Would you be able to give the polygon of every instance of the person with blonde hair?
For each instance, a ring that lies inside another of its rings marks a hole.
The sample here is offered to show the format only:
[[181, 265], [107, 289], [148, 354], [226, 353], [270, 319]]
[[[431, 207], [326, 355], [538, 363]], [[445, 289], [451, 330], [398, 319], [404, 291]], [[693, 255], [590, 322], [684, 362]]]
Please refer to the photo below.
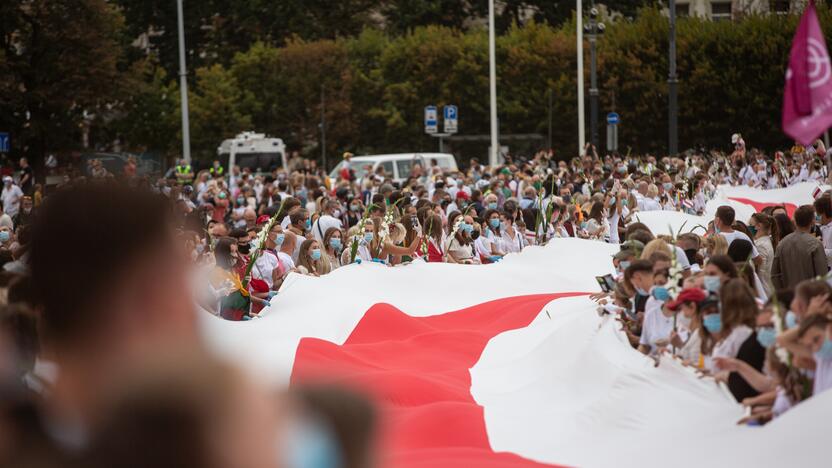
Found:
[[727, 255], [728, 249], [728, 245], [727, 241], [723, 236], [717, 235], [711, 235], [705, 239], [705, 247], [709, 258], [721, 255]]
[[654, 184], [650, 184], [647, 188], [647, 194], [643, 197], [639, 206], [640, 211], [658, 211], [663, 209], [658, 199], [658, 187]]
[[668, 258], [672, 258], [672, 252], [670, 247], [666, 241], [658, 238], [653, 240], [646, 244], [641, 254], [640, 258], [645, 260], [649, 260], [655, 253], [661, 253], [665, 254]]
[[301, 245], [298, 255], [298, 266], [303, 267], [307, 270], [310, 275], [315, 276], [320, 276], [328, 273], [332, 270], [328, 255], [324, 255], [319, 242], [315, 239], [306, 239]]
[[[373, 239], [368, 243], [368, 247], [374, 261], [378, 261], [389, 264], [395, 264], [396, 260], [400, 260], [401, 256], [406, 255], [412, 257], [421, 244], [421, 237], [415, 237], [409, 246], [400, 246], [396, 244], [403, 240], [406, 234], [404, 227], [399, 223], [395, 223], [388, 226], [389, 234], [382, 239], [380, 235], [382, 220], [375, 218], [372, 222], [367, 224], [367, 227], [371, 227], [373, 231]], [[441, 222], [436, 226], [441, 230]]]

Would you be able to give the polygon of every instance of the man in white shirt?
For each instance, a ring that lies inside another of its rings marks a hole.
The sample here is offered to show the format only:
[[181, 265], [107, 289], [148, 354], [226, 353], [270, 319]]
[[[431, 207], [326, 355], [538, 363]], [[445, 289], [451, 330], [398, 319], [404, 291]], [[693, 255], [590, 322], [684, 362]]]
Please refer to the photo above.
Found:
[[714, 227], [717, 232], [725, 238], [729, 247], [734, 240], [740, 239], [748, 241], [752, 247], [752, 258], [755, 264], [759, 266], [762, 262], [762, 258], [759, 253], [753, 241], [743, 232], [734, 230], [732, 226], [735, 219], [735, 212], [733, 208], [726, 205], [718, 207], [714, 220]]
[[0, 196], [0, 200], [2, 200], [4, 212], [11, 217], [13, 217], [19, 212], [20, 202], [24, 194], [20, 188], [14, 184], [12, 177], [8, 176], [3, 177], [4, 187]]
[[340, 203], [335, 200], [328, 200], [325, 205], [324, 214], [316, 220], [312, 227], [313, 235], [318, 242], [322, 244], [327, 230], [334, 227], [340, 229], [344, 227], [339, 217], [340, 213], [338, 213]]

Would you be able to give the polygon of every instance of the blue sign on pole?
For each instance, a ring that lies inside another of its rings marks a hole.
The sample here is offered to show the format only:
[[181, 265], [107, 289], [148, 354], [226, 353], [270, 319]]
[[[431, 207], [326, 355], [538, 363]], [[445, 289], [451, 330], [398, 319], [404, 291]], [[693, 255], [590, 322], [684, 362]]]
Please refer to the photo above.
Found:
[[620, 115], [614, 112], [609, 112], [611, 113], [608, 113], [606, 118], [609, 125], [616, 125], [620, 123]]
[[6, 153], [10, 152], [10, 137], [8, 133], [2, 132], [4, 133], [0, 133], [0, 153]]
[[458, 110], [457, 106], [453, 105], [445, 105], [443, 109], [444, 125], [444, 133], [456, 133], [458, 129]]
[[430, 105], [425, 107], [424, 112], [424, 118], [425, 132], [429, 134], [433, 134], [438, 132], [438, 117], [437, 106]]

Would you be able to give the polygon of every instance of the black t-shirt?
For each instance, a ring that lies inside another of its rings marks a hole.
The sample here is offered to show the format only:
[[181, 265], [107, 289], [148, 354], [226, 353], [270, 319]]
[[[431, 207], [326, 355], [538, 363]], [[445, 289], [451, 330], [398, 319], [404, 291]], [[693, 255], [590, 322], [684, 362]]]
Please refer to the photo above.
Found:
[[640, 312], [644, 312], [647, 300], [649, 299], [649, 295], [643, 296], [636, 293], [634, 301], [635, 311], [636, 313]]
[[[28, 195], [30, 194], [34, 184], [34, 175], [31, 166], [27, 166], [26, 168], [22, 169], [20, 178], [21, 182], [21, 188], [24, 193]], [[27, 175], [28, 175], [27, 181], [22, 182]]]
[[[759, 343], [756, 336], [756, 332], [753, 332], [742, 344], [739, 349], [736, 358], [748, 364], [758, 371], [762, 372], [766, 351]], [[760, 393], [754, 389], [747, 381], [736, 372], [731, 372], [728, 379], [728, 388], [739, 403], [746, 398], [757, 396]]]

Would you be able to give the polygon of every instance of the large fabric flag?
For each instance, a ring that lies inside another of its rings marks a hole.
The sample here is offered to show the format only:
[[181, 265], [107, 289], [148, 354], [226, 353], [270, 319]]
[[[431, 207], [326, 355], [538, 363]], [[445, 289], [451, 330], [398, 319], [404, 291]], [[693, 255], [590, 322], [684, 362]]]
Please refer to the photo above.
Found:
[[[245, 322], [224, 321], [202, 313], [206, 341], [215, 351], [235, 361], [263, 379], [281, 385], [332, 383], [361, 391], [376, 405], [379, 420], [375, 458], [378, 468], [517, 468], [555, 466], [636, 468], [769, 467], [828, 467], [828, 415], [832, 413], [832, 392], [807, 400], [763, 428], [736, 424], [745, 413], [723, 385], [699, 375], [670, 356], [661, 356], [659, 364], [633, 349], [613, 316], [597, 314], [597, 306], [585, 293], [599, 291], [595, 276], [613, 272], [611, 256], [620, 246], [579, 239], [553, 239], [546, 247], [532, 247], [492, 265], [466, 265], [417, 262], [392, 269], [371, 262], [346, 266], [318, 278], [291, 274], [261, 318]], [[777, 191], [763, 191], [746, 187], [720, 187], [715, 202], [754, 210], [771, 203], [810, 204], [815, 184], [802, 184]], [[702, 231], [709, 218], [658, 211], [640, 214], [655, 232]]]
[[782, 115], [782, 124], [784, 132], [803, 145], [809, 145], [832, 125], [832, 65], [815, 7], [814, 2], [810, 0], [803, 14], [793, 40], [786, 77]]

